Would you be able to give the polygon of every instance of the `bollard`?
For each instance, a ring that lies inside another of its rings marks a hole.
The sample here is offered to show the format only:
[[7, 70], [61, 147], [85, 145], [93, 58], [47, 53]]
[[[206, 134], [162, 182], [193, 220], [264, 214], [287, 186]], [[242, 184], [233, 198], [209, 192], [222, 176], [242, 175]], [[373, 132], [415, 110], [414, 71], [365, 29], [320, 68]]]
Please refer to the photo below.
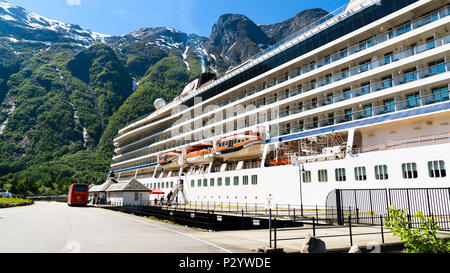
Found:
[[385, 241], [384, 236], [383, 221], [383, 217], [384, 216], [380, 215], [381, 230], [382, 242], [384, 245]]

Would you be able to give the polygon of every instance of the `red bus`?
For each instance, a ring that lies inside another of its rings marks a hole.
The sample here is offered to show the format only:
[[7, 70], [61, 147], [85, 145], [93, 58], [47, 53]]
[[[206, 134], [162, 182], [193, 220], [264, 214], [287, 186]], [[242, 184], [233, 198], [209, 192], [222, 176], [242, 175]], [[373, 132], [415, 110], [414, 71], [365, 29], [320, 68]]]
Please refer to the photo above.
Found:
[[77, 205], [80, 206], [85, 206], [88, 204], [89, 192], [89, 187], [88, 185], [80, 184], [72, 184], [69, 189], [68, 200], [68, 205], [71, 206]]

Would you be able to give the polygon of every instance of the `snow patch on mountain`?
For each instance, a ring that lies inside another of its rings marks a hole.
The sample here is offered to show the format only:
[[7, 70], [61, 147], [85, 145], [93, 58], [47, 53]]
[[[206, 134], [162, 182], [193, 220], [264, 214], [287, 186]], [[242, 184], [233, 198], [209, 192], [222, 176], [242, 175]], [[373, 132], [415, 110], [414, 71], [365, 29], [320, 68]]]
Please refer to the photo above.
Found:
[[[11, 32], [9, 35], [18, 40], [35, 40], [41, 42], [48, 42], [53, 43], [62, 41], [76, 44], [80, 44], [84, 46], [88, 46], [96, 42], [101, 42], [111, 35], [100, 34], [74, 24], [63, 23], [49, 18], [44, 17], [18, 6], [6, 2], [0, 1], [0, 22], [2, 31]], [[28, 38], [20, 37], [20, 35], [27, 35]], [[30, 39], [30, 37], [34, 37], [36, 39]]]

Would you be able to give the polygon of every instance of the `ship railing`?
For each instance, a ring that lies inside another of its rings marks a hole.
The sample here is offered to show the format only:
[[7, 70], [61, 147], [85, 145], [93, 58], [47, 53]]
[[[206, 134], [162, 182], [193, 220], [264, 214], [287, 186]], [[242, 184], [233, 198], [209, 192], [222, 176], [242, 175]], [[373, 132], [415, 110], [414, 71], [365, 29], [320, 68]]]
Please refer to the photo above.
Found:
[[357, 154], [362, 153], [390, 150], [409, 148], [424, 146], [443, 144], [450, 144], [450, 132], [446, 132], [448, 133], [443, 133], [431, 135], [426, 135], [422, 136], [405, 138], [401, 139], [392, 140], [359, 148], [353, 150], [353, 152]]
[[[431, 13], [433, 14], [426, 15], [412, 22], [405, 24], [385, 33], [379, 35], [367, 41], [363, 42], [325, 58], [314, 64], [306, 66], [288, 74], [288, 79], [291, 79], [341, 59], [381, 43], [399, 36], [410, 31], [418, 28], [448, 16], [450, 12], [450, 7], [447, 6], [438, 11]], [[179, 113], [179, 111], [175, 111], [172, 113], [167, 115], [133, 127], [134, 130], [156, 122]], [[127, 123], [126, 127], [120, 131], [120, 135], [132, 129], [127, 127], [135, 123], [138, 123], [150, 117], [151, 114], [136, 119]], [[267, 89], [267, 85], [260, 85], [245, 94], [245, 97]], [[279, 84], [285, 81], [285, 75], [280, 79], [275, 80], [275, 84]], [[362, 72], [367, 67], [366, 63], [359, 68]], [[305, 87], [306, 92], [313, 89], [310, 87]], [[229, 102], [227, 101], [220, 105], [222, 106], [226, 106]], [[181, 100], [177, 99], [173, 102], [178, 102]], [[200, 90], [196, 93], [201, 93]], [[338, 78], [343, 76], [337, 76]], [[165, 107], [168, 109], [171, 107]]]
[[373, 107], [369, 107], [360, 111], [346, 113], [342, 115], [314, 121], [309, 123], [305, 123], [299, 126], [293, 127], [287, 127], [279, 126], [279, 136], [288, 135], [297, 132], [302, 132], [307, 130], [311, 130], [334, 125], [377, 116], [404, 110], [415, 108], [442, 102], [449, 101], [449, 92], [447, 87], [442, 91], [433, 93], [433, 94], [406, 100], [381, 106]]

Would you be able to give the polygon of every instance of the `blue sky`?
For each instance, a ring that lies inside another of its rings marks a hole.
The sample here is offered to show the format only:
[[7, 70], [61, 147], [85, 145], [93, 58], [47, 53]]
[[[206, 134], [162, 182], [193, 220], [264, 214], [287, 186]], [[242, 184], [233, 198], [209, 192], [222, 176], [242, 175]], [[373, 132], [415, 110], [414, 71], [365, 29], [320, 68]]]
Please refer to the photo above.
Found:
[[184, 32], [197, 34], [206, 37], [210, 35], [212, 27], [220, 15], [228, 13], [238, 13], [246, 15], [257, 24], [271, 24], [283, 21], [294, 16], [302, 10], [312, 8], [321, 8], [330, 12], [347, 3], [348, 0], [259, 0], [6, 0], [6, 1], [23, 7], [43, 16], [67, 23], [71, 23], [86, 27], [96, 32], [113, 35], [125, 34], [144, 27], [156, 27], [160, 26], [171, 27]]

